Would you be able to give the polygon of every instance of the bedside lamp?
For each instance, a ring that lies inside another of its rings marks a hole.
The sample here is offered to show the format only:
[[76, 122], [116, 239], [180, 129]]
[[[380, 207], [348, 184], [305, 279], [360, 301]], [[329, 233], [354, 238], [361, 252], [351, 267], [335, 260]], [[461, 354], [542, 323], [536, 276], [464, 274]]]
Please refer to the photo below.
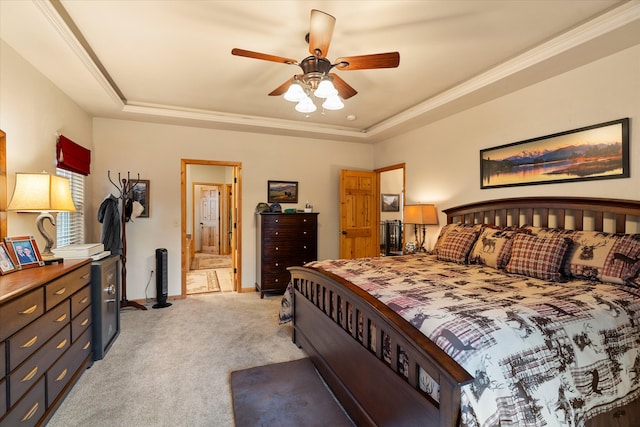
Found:
[[[438, 218], [435, 206], [430, 204], [421, 204], [419, 205], [405, 205], [404, 210], [404, 220], [405, 224], [414, 224], [414, 232], [416, 239], [416, 252], [423, 252], [427, 250], [424, 247], [426, 232], [426, 225], [438, 225]], [[421, 237], [419, 234], [419, 227], [421, 230]]]
[[52, 225], [56, 225], [54, 219], [50, 212], [60, 212], [65, 211], [72, 212], [76, 211], [72, 198], [69, 182], [67, 178], [61, 177], [44, 172], [39, 174], [35, 173], [16, 173], [15, 189], [7, 210], [22, 212], [41, 212], [36, 221], [37, 228], [46, 242], [45, 250], [40, 253], [45, 264], [62, 260], [51, 252], [53, 241], [44, 228], [44, 220], [48, 218]]

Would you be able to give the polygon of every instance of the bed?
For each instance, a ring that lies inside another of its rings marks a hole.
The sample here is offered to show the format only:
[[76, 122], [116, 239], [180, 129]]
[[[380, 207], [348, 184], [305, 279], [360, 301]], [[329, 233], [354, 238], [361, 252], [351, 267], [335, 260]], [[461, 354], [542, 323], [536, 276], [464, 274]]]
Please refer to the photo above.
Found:
[[640, 295], [638, 277], [640, 250], [640, 201], [601, 199], [538, 197], [495, 200], [446, 209], [447, 221], [438, 239], [434, 253], [353, 260], [327, 260], [290, 268], [292, 282], [283, 301], [282, 319], [289, 311], [294, 324], [293, 341], [305, 351], [356, 425], [415, 426], [533, 425], [640, 426]]

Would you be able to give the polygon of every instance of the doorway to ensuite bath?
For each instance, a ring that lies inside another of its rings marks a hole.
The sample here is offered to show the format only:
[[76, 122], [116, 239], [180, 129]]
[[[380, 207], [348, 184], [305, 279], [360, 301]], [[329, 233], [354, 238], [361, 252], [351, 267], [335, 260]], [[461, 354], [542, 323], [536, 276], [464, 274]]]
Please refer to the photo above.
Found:
[[237, 162], [228, 162], [201, 160], [188, 160], [182, 159], [182, 182], [182, 296], [206, 293], [234, 292], [240, 289], [240, 250], [239, 246], [241, 229], [239, 221], [240, 215], [240, 184], [241, 164]]

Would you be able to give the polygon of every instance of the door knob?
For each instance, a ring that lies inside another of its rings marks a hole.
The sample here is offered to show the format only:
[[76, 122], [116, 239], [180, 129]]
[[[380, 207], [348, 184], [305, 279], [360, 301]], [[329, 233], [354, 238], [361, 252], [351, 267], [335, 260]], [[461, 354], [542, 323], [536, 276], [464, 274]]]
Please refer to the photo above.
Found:
[[347, 231], [346, 230], [342, 230], [341, 234], [343, 235], [347, 235]]

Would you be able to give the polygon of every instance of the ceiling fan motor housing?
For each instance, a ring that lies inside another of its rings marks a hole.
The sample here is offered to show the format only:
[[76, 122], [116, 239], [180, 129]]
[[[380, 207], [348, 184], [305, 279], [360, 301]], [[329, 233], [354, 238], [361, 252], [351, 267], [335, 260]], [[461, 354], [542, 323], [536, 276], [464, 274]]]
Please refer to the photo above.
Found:
[[316, 89], [322, 77], [328, 74], [332, 67], [331, 62], [325, 58], [319, 58], [315, 56], [310, 56], [301, 61], [299, 65], [303, 72], [302, 80], [314, 89]]

